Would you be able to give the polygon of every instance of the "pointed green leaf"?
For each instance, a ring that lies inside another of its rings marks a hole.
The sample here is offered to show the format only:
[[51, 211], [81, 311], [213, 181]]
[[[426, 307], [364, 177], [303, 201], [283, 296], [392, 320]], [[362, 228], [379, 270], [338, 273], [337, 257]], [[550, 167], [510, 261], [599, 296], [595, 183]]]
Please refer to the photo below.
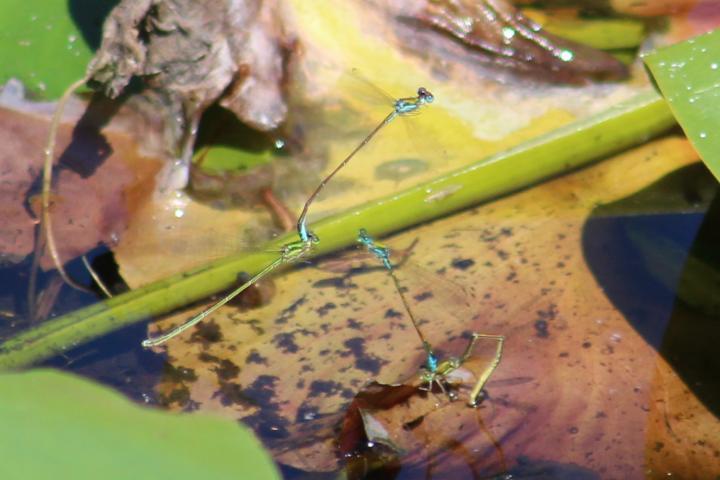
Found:
[[715, 176], [720, 179], [720, 29], [710, 33], [655, 51], [644, 58], [661, 92], [667, 101], [676, 119], [705, 163]]

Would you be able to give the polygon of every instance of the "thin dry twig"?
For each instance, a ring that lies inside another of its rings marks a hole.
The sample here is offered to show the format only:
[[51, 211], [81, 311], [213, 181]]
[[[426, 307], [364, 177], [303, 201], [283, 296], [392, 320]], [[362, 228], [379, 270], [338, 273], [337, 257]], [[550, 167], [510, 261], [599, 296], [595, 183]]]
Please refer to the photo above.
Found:
[[294, 230], [296, 219], [294, 215], [280, 199], [276, 197], [271, 187], [264, 187], [260, 192], [262, 201], [272, 213], [276, 224], [283, 229], [281, 231], [288, 232]]
[[49, 252], [55, 266], [65, 283], [79, 290], [90, 291], [85, 287], [80, 285], [71, 279], [64, 268], [57, 249], [53, 232], [50, 211], [50, 197], [52, 185], [52, 170], [54, 153], [59, 126], [65, 106], [71, 95], [87, 81], [86, 76], [72, 84], [67, 88], [59, 100], [53, 116], [48, 137], [48, 142], [44, 154], [43, 178], [42, 185], [41, 231], [40, 237], [44, 236], [45, 242], [39, 240], [35, 252], [36, 258], [40, 256], [45, 245]]
[[110, 291], [97, 273], [93, 268], [87, 259], [86, 255], [82, 255], [81, 258], [83, 264], [95, 282], [108, 299], [109, 298], [114, 297]]

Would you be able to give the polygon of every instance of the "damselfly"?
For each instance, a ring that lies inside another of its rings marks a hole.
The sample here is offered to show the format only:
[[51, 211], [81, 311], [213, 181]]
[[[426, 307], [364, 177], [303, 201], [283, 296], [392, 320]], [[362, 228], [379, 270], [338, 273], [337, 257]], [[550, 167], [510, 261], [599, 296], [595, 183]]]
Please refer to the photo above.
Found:
[[376, 134], [398, 117], [411, 114], [418, 113], [422, 107], [431, 103], [434, 101], [434, 95], [424, 87], [419, 87], [417, 91], [417, 96], [400, 98], [394, 101], [392, 110], [337, 166], [330, 174], [323, 179], [307, 200], [298, 219], [297, 226], [298, 233], [301, 240], [307, 240], [314, 235], [309, 229], [307, 225], [307, 214], [312, 203], [325, 186], [341, 169], [345, 167], [356, 154], [371, 141]]
[[156, 337], [149, 337], [141, 343], [145, 347], [151, 347], [159, 345], [180, 334], [201, 321], [248, 288], [283, 264], [293, 263], [307, 256], [320, 239], [307, 227], [307, 216], [310, 205], [328, 182], [382, 129], [398, 116], [406, 115], [418, 112], [421, 107], [434, 101], [434, 97], [425, 87], [420, 87], [417, 92], [417, 96], [401, 98], [394, 102], [393, 109], [329, 175], [324, 178], [306, 202], [297, 222], [297, 229], [300, 239], [284, 245], [280, 251], [280, 256], [265, 267], [261, 271], [206, 310], [186, 322], [166, 333]]
[[478, 405], [480, 396], [486, 383], [499, 365], [502, 355], [504, 343], [504, 336], [476, 333], [472, 333], [470, 340], [462, 355], [441, 361], [434, 352], [432, 346], [426, 339], [420, 328], [418, 320], [412, 310], [404, 289], [395, 273], [390, 257], [390, 249], [376, 242], [365, 229], [360, 229], [358, 240], [367, 250], [381, 262], [387, 271], [402, 302], [403, 306], [413, 325], [421, 341], [426, 354], [426, 359], [422, 366], [421, 379], [422, 383], [426, 384], [425, 390], [432, 391], [433, 385], [437, 385], [443, 393], [454, 399], [450, 389], [445, 387], [453, 383], [451, 379], [453, 373], [461, 367], [471, 355], [477, 341], [482, 338], [490, 339], [498, 342], [495, 354], [490, 363], [478, 377], [476, 382], [469, 395], [468, 404], [473, 407]]

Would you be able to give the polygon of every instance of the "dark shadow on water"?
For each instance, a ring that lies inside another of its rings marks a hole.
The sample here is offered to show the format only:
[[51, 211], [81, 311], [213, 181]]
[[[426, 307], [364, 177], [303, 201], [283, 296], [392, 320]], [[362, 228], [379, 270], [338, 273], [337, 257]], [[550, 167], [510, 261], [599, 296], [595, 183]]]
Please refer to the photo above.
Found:
[[71, 16], [87, 44], [94, 50], [98, 48], [101, 42], [102, 34], [102, 26], [105, 19], [109, 13], [119, 2], [119, 0], [68, 0], [68, 9]]
[[716, 181], [702, 165], [696, 164], [671, 173], [646, 189], [622, 200], [597, 207], [586, 224], [583, 233], [583, 250], [589, 266], [608, 297], [643, 338], [659, 352], [706, 407], [720, 416], [720, 360], [716, 352], [720, 337], [720, 249], [720, 198]]
[[[142, 321], [102, 337], [44, 362], [41, 366], [56, 368], [78, 374], [114, 388], [122, 392], [130, 398], [140, 403], [157, 404], [154, 388], [161, 376], [166, 359], [141, 347], [141, 341], [147, 336], [147, 323]], [[129, 289], [121, 278], [112, 253], [105, 247], [100, 247], [87, 254], [90, 264], [113, 294], [119, 294]], [[96, 296], [81, 293], [65, 287], [66, 291], [82, 296], [84, 305], [78, 305], [77, 308], [94, 303], [99, 299], [104, 298], [83, 265], [74, 260], [69, 266], [69, 273], [96, 292]]]
[[41, 366], [62, 369], [91, 379], [119, 390], [136, 402], [153, 405], [158, 404], [154, 388], [161, 376], [165, 362], [163, 357], [143, 348], [140, 343], [147, 335], [147, 324], [143, 322], [117, 331], [70, 351], [63, 355], [44, 362]]
[[[40, 366], [60, 369], [81, 375], [118, 389], [131, 398], [141, 403], [155, 403], [154, 388], [163, 370], [164, 358], [142, 348], [140, 344], [147, 334], [147, 325], [143, 322], [118, 331], [43, 362]], [[38, 324], [30, 322], [25, 313], [28, 309], [27, 300], [28, 272], [31, 264], [28, 260], [18, 265], [0, 269], [0, 339], [6, 339]], [[98, 293], [94, 295], [63, 285], [53, 304], [51, 316], [59, 316], [96, 303], [102, 297], [81, 261], [76, 259], [66, 265], [67, 271], [79, 284], [87, 286]], [[99, 247], [85, 254], [92, 266], [115, 294], [128, 289], [120, 278], [112, 255], [106, 247]], [[39, 291], [44, 290], [47, 285], [56, 279], [57, 272], [40, 272], [38, 280]]]
[[71, 170], [85, 178], [91, 176], [96, 170], [114, 151], [101, 130], [108, 124], [121, 106], [124, 98], [113, 100], [107, 99], [103, 94], [94, 94], [82, 116], [74, 126], [70, 143], [61, 154], [58, 160], [59, 167]]

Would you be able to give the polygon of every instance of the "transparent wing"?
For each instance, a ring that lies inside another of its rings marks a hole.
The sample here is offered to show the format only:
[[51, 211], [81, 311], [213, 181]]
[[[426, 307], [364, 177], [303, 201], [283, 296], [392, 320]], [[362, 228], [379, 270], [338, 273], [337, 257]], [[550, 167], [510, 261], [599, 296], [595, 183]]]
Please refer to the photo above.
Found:
[[395, 102], [398, 97], [392, 95], [380, 87], [369, 79], [356, 68], [353, 68], [347, 72], [349, 87], [357, 92], [358, 98], [372, 105], [382, 105], [388, 108], [393, 108]]
[[427, 340], [433, 345], [443, 343], [450, 335], [450, 340], [472, 330], [475, 318], [480, 314], [478, 307], [479, 303], [472, 291], [465, 286], [454, 281], [442, 272], [433, 272], [411, 261], [407, 261], [393, 270], [400, 285], [404, 291], [413, 315]]

